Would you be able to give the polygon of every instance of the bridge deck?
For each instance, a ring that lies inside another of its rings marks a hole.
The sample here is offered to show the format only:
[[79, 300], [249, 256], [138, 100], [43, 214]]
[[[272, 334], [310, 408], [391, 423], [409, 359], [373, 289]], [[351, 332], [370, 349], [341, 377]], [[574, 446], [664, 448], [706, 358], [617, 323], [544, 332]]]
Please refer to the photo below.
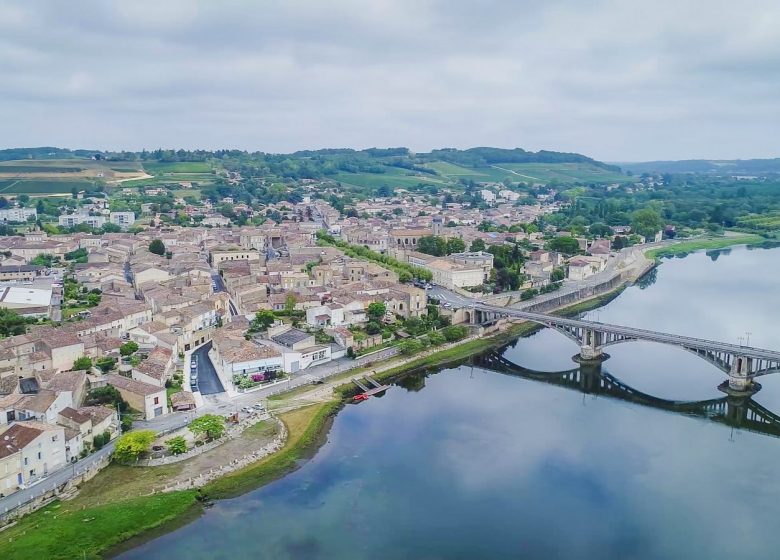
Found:
[[473, 304], [474, 309], [497, 314], [511, 316], [547, 325], [562, 325], [596, 330], [602, 332], [607, 332], [632, 338], [672, 344], [714, 352], [722, 352], [762, 359], [774, 362], [780, 362], [780, 352], [776, 351], [679, 335], [665, 333], [643, 329], [583, 320], [566, 318], [540, 313], [523, 311], [505, 307], [501, 307], [483, 304]]

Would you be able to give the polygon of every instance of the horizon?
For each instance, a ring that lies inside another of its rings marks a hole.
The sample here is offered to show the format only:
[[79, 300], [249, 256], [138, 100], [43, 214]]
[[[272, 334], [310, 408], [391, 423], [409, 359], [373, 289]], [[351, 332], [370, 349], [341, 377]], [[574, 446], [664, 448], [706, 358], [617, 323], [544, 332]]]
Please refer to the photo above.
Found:
[[[312, 151], [313, 152], [329, 150], [353, 150], [358, 152], [374, 149], [398, 149], [403, 148], [408, 149], [411, 154], [429, 153], [435, 150], [444, 150], [451, 149], [463, 151], [479, 148], [492, 148], [504, 150], [522, 149], [530, 153], [537, 153], [541, 151], [562, 153], [557, 150], [545, 148], [533, 151], [519, 146], [507, 147], [482, 145], [463, 148], [455, 148], [451, 146], [441, 147], [436, 147], [423, 151], [417, 151], [407, 146], [374, 146], [358, 147], [332, 146], [328, 147], [308, 148], [287, 152], [276, 152], [257, 149], [247, 149], [232, 147], [226, 147], [209, 149], [201, 148], [166, 147], [142, 148], [135, 150], [117, 150], [102, 148], [91, 148], [41, 145], [39, 146], [20, 146], [0, 147], [0, 152], [7, 150], [39, 149], [48, 148], [60, 150], [68, 150], [72, 152], [81, 151], [104, 153], [115, 153], [124, 151], [133, 153], [150, 152], [161, 150], [210, 151], [208, 152], [237, 150], [249, 153], [261, 153], [271, 155], [286, 155], [298, 152]], [[724, 161], [778, 160], [780, 156], [771, 157], [721, 158], [704, 157], [663, 160], [627, 160], [623, 161], [607, 160], [599, 160], [586, 153], [572, 152], [578, 155], [588, 156], [598, 162], [610, 165], [633, 164], [664, 162], [701, 161], [705, 162]]]
[[604, 162], [773, 158], [780, 155], [780, 108], [773, 71], [780, 57], [780, 38], [773, 23], [780, 20], [780, 4], [758, 0], [750, 10], [724, 3], [715, 10], [702, 10], [698, 1], [668, 1], [627, 5], [609, 0], [584, 5], [574, 2], [492, 2], [476, 6], [466, 2], [342, 1], [330, 4], [269, 2], [257, 10], [237, 1], [223, 3], [123, 1], [112, 3], [7, 0], [0, 7], [0, 68], [5, 76], [0, 88], [3, 146], [91, 145], [114, 151], [137, 151], [148, 145], [175, 145], [187, 149], [214, 149], [228, 145], [242, 150], [287, 153], [317, 146], [408, 146], [419, 153], [437, 146], [509, 146], [579, 153]]

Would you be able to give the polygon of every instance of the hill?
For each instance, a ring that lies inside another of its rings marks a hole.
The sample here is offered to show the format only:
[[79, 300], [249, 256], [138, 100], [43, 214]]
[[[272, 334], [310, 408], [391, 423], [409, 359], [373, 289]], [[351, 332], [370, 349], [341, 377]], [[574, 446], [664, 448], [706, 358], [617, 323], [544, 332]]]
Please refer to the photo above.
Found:
[[770, 159], [724, 160], [691, 160], [669, 161], [659, 161], [628, 163], [620, 163], [621, 168], [636, 174], [647, 173], [680, 173], [726, 175], [763, 175], [780, 173], [780, 158]]

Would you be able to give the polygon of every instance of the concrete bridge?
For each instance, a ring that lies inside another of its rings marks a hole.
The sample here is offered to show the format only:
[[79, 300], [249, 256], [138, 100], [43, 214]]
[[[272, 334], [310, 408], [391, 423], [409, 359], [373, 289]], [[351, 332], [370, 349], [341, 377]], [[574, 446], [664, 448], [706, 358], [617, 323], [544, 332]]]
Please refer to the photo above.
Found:
[[583, 364], [574, 369], [556, 372], [541, 372], [524, 368], [503, 357], [504, 349], [497, 350], [472, 357], [471, 362], [474, 366], [504, 374], [523, 378], [558, 386], [588, 394], [601, 395], [656, 409], [704, 418], [733, 427], [775, 437], [780, 437], [780, 416], [762, 406], [747, 396], [728, 395], [721, 398], [698, 401], [678, 401], [659, 398], [635, 389], [602, 370], [599, 362]]
[[728, 389], [737, 393], [752, 393], [760, 389], [760, 385], [753, 380], [757, 377], [780, 372], [780, 352], [745, 346], [604, 323], [559, 317], [542, 313], [525, 311], [475, 302], [463, 307], [465, 317], [468, 322], [478, 324], [488, 324], [502, 318], [521, 319], [554, 329], [578, 344], [580, 351], [573, 359], [580, 362], [600, 362], [610, 357], [603, 351], [606, 346], [633, 341], [649, 341], [676, 346], [692, 353], [714, 365], [728, 375]]

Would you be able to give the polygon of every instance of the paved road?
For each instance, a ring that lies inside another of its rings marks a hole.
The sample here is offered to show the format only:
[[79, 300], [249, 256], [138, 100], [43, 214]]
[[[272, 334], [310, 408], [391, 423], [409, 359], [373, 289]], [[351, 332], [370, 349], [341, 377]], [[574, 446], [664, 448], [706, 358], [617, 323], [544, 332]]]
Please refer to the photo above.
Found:
[[198, 357], [197, 369], [198, 373], [198, 387], [201, 394], [207, 395], [225, 392], [225, 390], [209, 357], [208, 352], [212, 346], [212, 342], [207, 342], [191, 354]]
[[114, 447], [114, 440], [98, 451], [74, 464], [70, 464], [58, 470], [51, 473], [39, 482], [28, 488], [23, 489], [16, 492], [12, 495], [4, 498], [0, 498], [0, 514], [4, 513], [6, 509], [10, 511], [19, 505], [19, 502], [24, 503], [44, 493], [49, 491], [54, 487], [64, 484], [74, 476], [76, 472], [82, 471], [92, 466], [104, 457], [112, 452]]
[[[211, 275], [215, 293], [223, 292], [227, 293], [227, 291], [222, 278], [217, 271], [212, 269], [212, 273]], [[238, 315], [238, 311], [236, 306], [231, 297], [229, 299], [229, 311], [232, 316]]]

